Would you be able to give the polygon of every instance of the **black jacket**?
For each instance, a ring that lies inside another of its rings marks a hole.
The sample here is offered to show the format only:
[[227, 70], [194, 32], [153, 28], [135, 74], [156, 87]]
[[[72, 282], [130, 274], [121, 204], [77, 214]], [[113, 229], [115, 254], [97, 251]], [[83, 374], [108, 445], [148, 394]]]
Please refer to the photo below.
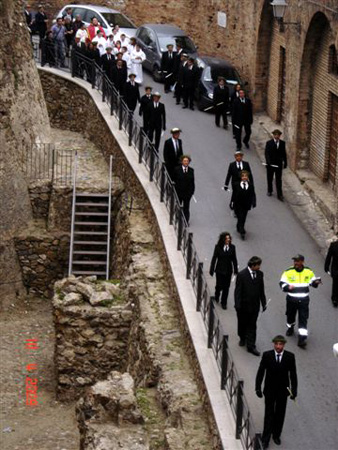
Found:
[[[237, 167], [237, 162], [235, 161], [231, 163], [230, 163], [228, 168], [228, 172], [225, 181], [225, 186], [228, 186], [231, 178], [231, 183], [233, 188], [235, 183], [240, 181], [241, 179], [240, 175], [241, 171]], [[244, 161], [242, 161], [242, 165], [243, 169], [242, 170], [248, 171], [250, 175], [249, 176], [249, 181], [253, 184], [255, 183], [254, 182], [250, 166], [248, 162]]]
[[140, 101], [139, 85], [136, 83], [134, 83], [134, 87], [129, 81], [125, 83], [124, 90], [124, 100], [131, 111], [134, 111], [138, 102]]
[[161, 70], [164, 77], [170, 74], [170, 73], [174, 73], [176, 64], [176, 52], [172, 52], [172, 58], [169, 58], [169, 52], [167, 51], [162, 54], [161, 66]]
[[232, 197], [233, 206], [235, 211], [240, 208], [242, 209], [249, 210], [253, 207], [256, 207], [256, 198], [255, 191], [253, 186], [250, 182], [247, 190], [241, 187], [241, 182], [234, 183], [234, 189]]
[[239, 99], [241, 98], [236, 98], [233, 103], [232, 112], [232, 120], [234, 125], [239, 125], [237, 126], [246, 125], [251, 125], [253, 121], [252, 103], [250, 99], [249, 98], [245, 98], [245, 103], [244, 103]]
[[149, 102], [146, 108], [146, 113], [148, 118], [148, 122], [149, 128], [160, 129], [166, 130], [166, 115], [164, 103], [158, 102], [158, 106], [159, 107], [155, 108], [153, 100], [152, 102]]
[[108, 60], [108, 56], [107, 54], [103, 54], [101, 58], [101, 66], [103, 70], [107, 75], [110, 80], [113, 80], [113, 76], [115, 65], [116, 67], [115, 60], [115, 56], [111, 54], [110, 56], [110, 60]]
[[196, 85], [198, 81], [199, 73], [199, 71], [195, 65], [194, 64], [190, 69], [188, 65], [185, 65], [183, 69], [182, 79], [182, 83], [185, 89], [195, 89]]
[[146, 115], [146, 109], [149, 103], [153, 101], [152, 99], [152, 95], [151, 94], [149, 99], [147, 95], [143, 95], [140, 100], [139, 116]]
[[123, 95], [126, 83], [127, 83], [127, 68], [123, 67], [119, 70], [116, 65], [113, 70], [113, 82], [115, 87], [118, 91], [119, 93]]
[[248, 268], [248, 267], [238, 273], [236, 281], [236, 285], [234, 294], [235, 296], [235, 309], [245, 313], [258, 313], [260, 308], [260, 303], [264, 309], [266, 306], [266, 299], [264, 287], [264, 278], [263, 274], [260, 270], [256, 271], [256, 278], [257, 279], [253, 280]]
[[224, 251], [224, 247], [217, 244], [215, 247], [209, 270], [210, 275], [213, 276], [214, 272], [224, 274], [231, 274], [234, 272], [237, 276], [238, 270], [238, 266], [236, 254], [236, 249], [234, 245], [230, 244], [228, 251]]
[[183, 154], [183, 150], [182, 141], [181, 139], [178, 139], [178, 148], [177, 153], [175, 150], [172, 137], [170, 138], [165, 141], [164, 145], [163, 154], [165, 164], [168, 172], [171, 178], [173, 179], [174, 175], [174, 170], [180, 163], [180, 159]]
[[325, 260], [325, 270], [326, 272], [330, 271], [333, 278], [338, 277], [338, 241], [331, 243]]
[[263, 353], [259, 368], [256, 377], [255, 387], [256, 391], [260, 391], [263, 380], [265, 375], [264, 389], [263, 391], [265, 396], [289, 396], [288, 387], [294, 396], [297, 396], [298, 382], [297, 377], [295, 357], [294, 354], [288, 351], [284, 350], [280, 364], [277, 362], [274, 349]]
[[220, 103], [224, 103], [223, 104], [218, 106], [222, 109], [228, 110], [229, 106], [229, 90], [228, 86], [225, 85], [223, 89], [218, 85], [214, 88], [213, 95], [213, 103], [215, 107]]
[[277, 147], [274, 139], [272, 139], [266, 142], [265, 151], [265, 155], [266, 163], [269, 165], [276, 165], [280, 168], [286, 168], [287, 166], [287, 157], [285, 147], [285, 141], [281, 140], [279, 140], [279, 145], [277, 149]]
[[194, 173], [194, 169], [188, 166], [188, 172], [185, 174], [181, 165], [174, 169], [174, 178], [176, 191], [178, 196], [180, 200], [189, 200], [193, 195], [195, 190]]

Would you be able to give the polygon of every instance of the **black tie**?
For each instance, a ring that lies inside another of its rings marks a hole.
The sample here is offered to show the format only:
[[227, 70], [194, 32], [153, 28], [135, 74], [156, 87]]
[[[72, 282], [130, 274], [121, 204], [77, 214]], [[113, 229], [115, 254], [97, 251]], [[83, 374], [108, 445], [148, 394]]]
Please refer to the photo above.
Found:
[[256, 278], [256, 272], [253, 272], [252, 275], [254, 281]]
[[277, 363], [280, 363], [280, 359], [281, 355], [279, 354], [277, 354]]

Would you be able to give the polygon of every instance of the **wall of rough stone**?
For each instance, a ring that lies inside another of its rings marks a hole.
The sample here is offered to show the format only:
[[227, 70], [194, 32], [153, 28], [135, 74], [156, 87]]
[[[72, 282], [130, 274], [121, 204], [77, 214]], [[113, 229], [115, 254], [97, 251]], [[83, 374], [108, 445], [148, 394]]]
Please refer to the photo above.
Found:
[[32, 210], [33, 215], [33, 219], [43, 219], [47, 222], [49, 211], [50, 200], [51, 192], [51, 184], [49, 181], [39, 182], [41, 181], [29, 184], [29, 194]]
[[24, 25], [23, 4], [21, 0], [2, 0], [0, 4], [0, 25], [2, 30], [6, 30], [1, 39], [0, 46], [0, 135], [1, 145], [0, 188], [2, 199], [0, 203], [1, 231], [0, 239], [1, 243], [0, 250], [1, 259], [0, 266], [0, 276], [1, 302], [3, 307], [10, 302], [10, 297], [18, 294], [22, 285], [20, 273], [12, 238], [15, 232], [32, 218], [32, 211], [26, 182], [22, 172], [22, 163], [27, 150], [35, 141], [48, 142], [49, 128], [49, 122], [46, 108], [36, 67], [32, 57], [32, 51], [28, 31]]
[[40, 223], [40, 227], [32, 225], [14, 237], [15, 249], [19, 262], [19, 270], [22, 275], [22, 280], [27, 292], [39, 294], [47, 298], [51, 297], [56, 280], [63, 278], [67, 274], [69, 254], [69, 246], [70, 238], [69, 233], [56, 232], [51, 234], [44, 229], [45, 223]]

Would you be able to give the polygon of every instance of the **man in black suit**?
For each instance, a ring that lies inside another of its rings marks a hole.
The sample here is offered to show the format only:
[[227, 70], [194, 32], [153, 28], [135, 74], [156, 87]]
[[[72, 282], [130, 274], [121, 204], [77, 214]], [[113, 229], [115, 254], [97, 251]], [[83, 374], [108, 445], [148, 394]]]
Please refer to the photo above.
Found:
[[132, 114], [135, 110], [137, 104], [140, 100], [139, 85], [135, 81], [136, 76], [134, 73], [130, 73], [129, 76], [129, 81], [125, 83], [124, 90], [124, 100]]
[[285, 141], [281, 140], [280, 137], [282, 133], [280, 130], [276, 129], [272, 132], [273, 138], [267, 142], [265, 148], [265, 154], [267, 174], [267, 184], [268, 186], [267, 195], [271, 197], [273, 190], [273, 178], [275, 174], [277, 194], [279, 200], [282, 201], [284, 200], [282, 188], [282, 172], [287, 166], [287, 157], [285, 147]]
[[145, 90], [145, 95], [142, 96], [140, 100], [139, 114], [142, 118], [143, 115], [143, 129], [146, 134], [148, 133], [148, 129], [149, 119], [147, 111], [147, 107], [153, 100], [152, 91], [152, 87], [146, 85]]
[[85, 63], [83, 59], [81, 59], [81, 57], [86, 55], [86, 45], [82, 42], [80, 41], [80, 37], [75, 37], [75, 40], [74, 45], [72, 51], [72, 63], [75, 76], [82, 78], [83, 78], [85, 67]]
[[187, 62], [184, 68], [183, 73], [183, 96], [184, 104], [183, 109], [185, 109], [189, 106], [191, 110], [194, 110], [194, 101], [195, 91], [198, 80], [199, 75], [199, 71], [193, 62], [195, 62], [194, 58], [190, 57]]
[[175, 91], [176, 105], [180, 104], [181, 98], [183, 95], [183, 76], [185, 68], [187, 64], [188, 55], [185, 53], [180, 53], [179, 62], [176, 61], [177, 66], [176, 71], [176, 82]]
[[176, 167], [180, 164], [181, 158], [183, 155], [183, 150], [182, 141], [180, 138], [180, 134], [181, 130], [176, 127], [171, 130], [172, 137], [166, 140], [164, 144], [163, 154], [165, 165], [169, 175], [172, 180], [174, 179], [174, 171]]
[[232, 118], [236, 135], [237, 148], [241, 149], [242, 145], [241, 138], [243, 125], [245, 132], [245, 136], [243, 142], [248, 149], [249, 147], [249, 142], [251, 134], [251, 126], [253, 122], [253, 118], [252, 105], [251, 100], [245, 96], [245, 92], [242, 88], [239, 92], [239, 97], [235, 99], [233, 103]]
[[224, 190], [227, 191], [231, 179], [232, 190], [234, 190], [235, 184], [241, 181], [241, 171], [244, 170], [249, 172], [249, 180], [253, 186], [254, 182], [251, 169], [249, 162], [243, 161], [243, 151], [236, 151], [234, 155], [235, 157], [235, 161], [230, 163], [229, 165], [227, 174], [224, 185]]
[[153, 94], [153, 100], [148, 103], [147, 107], [146, 112], [148, 119], [148, 136], [150, 141], [153, 142], [154, 135], [155, 133], [155, 141], [154, 145], [157, 151], [160, 144], [161, 135], [163, 129], [164, 132], [166, 129], [166, 115], [165, 108], [164, 104], [160, 102], [161, 95], [158, 91]]
[[106, 48], [106, 53], [101, 56], [101, 66], [103, 70], [106, 74], [110, 81], [113, 81], [113, 76], [114, 70], [116, 66], [115, 61], [115, 57], [112, 53], [112, 48], [110, 44], [108, 44]]
[[120, 60], [116, 60], [116, 65], [113, 71], [113, 83], [117, 91], [122, 95], [123, 95], [125, 87], [127, 80], [127, 69], [123, 64], [124, 61]]
[[174, 47], [173, 44], [168, 44], [167, 47], [168, 51], [164, 52], [163, 52], [162, 56], [161, 65], [161, 69], [164, 79], [164, 87], [165, 93], [166, 93], [170, 92], [170, 88], [174, 83], [175, 78], [174, 76], [176, 61], [176, 52], [172, 51]]
[[[264, 450], [268, 448], [271, 435], [275, 444], [280, 445], [282, 440], [280, 438], [283, 427], [288, 396], [294, 401], [297, 396], [297, 385], [298, 387], [295, 357], [293, 353], [284, 350], [286, 339], [281, 335], [277, 335], [272, 341], [274, 344], [274, 349], [263, 353], [262, 359], [257, 373], [255, 386], [256, 394], [261, 399], [264, 392], [265, 402], [264, 429], [262, 436], [262, 441]], [[263, 394], [260, 388], [265, 375], [265, 380]]]
[[325, 270], [332, 278], [332, 294], [331, 298], [334, 307], [338, 307], [338, 240], [331, 243], [325, 260]]
[[249, 182], [249, 172], [243, 170], [241, 173], [241, 181], [234, 184], [234, 189], [232, 199], [231, 207], [234, 211], [237, 217], [237, 230], [240, 234], [243, 240], [245, 239], [245, 224], [248, 211], [252, 208], [256, 208], [256, 197], [254, 188], [253, 184]]
[[174, 179], [176, 191], [179, 199], [182, 204], [183, 208], [183, 212], [188, 225], [189, 225], [190, 213], [190, 200], [194, 193], [195, 189], [194, 174], [194, 170], [189, 165], [191, 161], [190, 157], [184, 154], [181, 159], [181, 165], [176, 167], [174, 171]]
[[247, 346], [247, 351], [259, 357], [260, 353], [256, 348], [256, 324], [261, 304], [264, 312], [266, 309], [266, 300], [264, 286], [263, 272], [260, 271], [260, 267], [262, 262], [261, 258], [254, 256], [248, 261], [248, 267], [237, 274], [236, 285], [234, 294], [235, 298], [235, 308], [237, 313], [238, 323], [238, 334], [240, 338], [239, 345], [242, 346]]
[[215, 123], [218, 128], [220, 125], [220, 118], [223, 117], [223, 125], [224, 129], [228, 128], [227, 114], [229, 107], [229, 89], [227, 85], [226, 86], [226, 81], [224, 77], [218, 77], [218, 85], [214, 88], [213, 95], [213, 103], [215, 111]]

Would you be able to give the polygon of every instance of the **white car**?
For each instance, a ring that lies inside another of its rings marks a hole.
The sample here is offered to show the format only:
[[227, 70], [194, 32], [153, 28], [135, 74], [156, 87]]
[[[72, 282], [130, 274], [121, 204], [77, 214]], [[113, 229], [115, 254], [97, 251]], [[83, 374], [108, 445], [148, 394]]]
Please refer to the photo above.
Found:
[[103, 28], [106, 36], [109, 36], [116, 25], [119, 25], [120, 33], [124, 33], [129, 38], [135, 35], [136, 29], [135, 25], [123, 14], [116, 10], [105, 7], [94, 5], [72, 4], [67, 4], [57, 13], [56, 18], [66, 15], [66, 11], [68, 8], [72, 8], [72, 15], [75, 20], [76, 15], [80, 15], [83, 22], [88, 26], [90, 23], [92, 18], [96, 17], [98, 21]]

